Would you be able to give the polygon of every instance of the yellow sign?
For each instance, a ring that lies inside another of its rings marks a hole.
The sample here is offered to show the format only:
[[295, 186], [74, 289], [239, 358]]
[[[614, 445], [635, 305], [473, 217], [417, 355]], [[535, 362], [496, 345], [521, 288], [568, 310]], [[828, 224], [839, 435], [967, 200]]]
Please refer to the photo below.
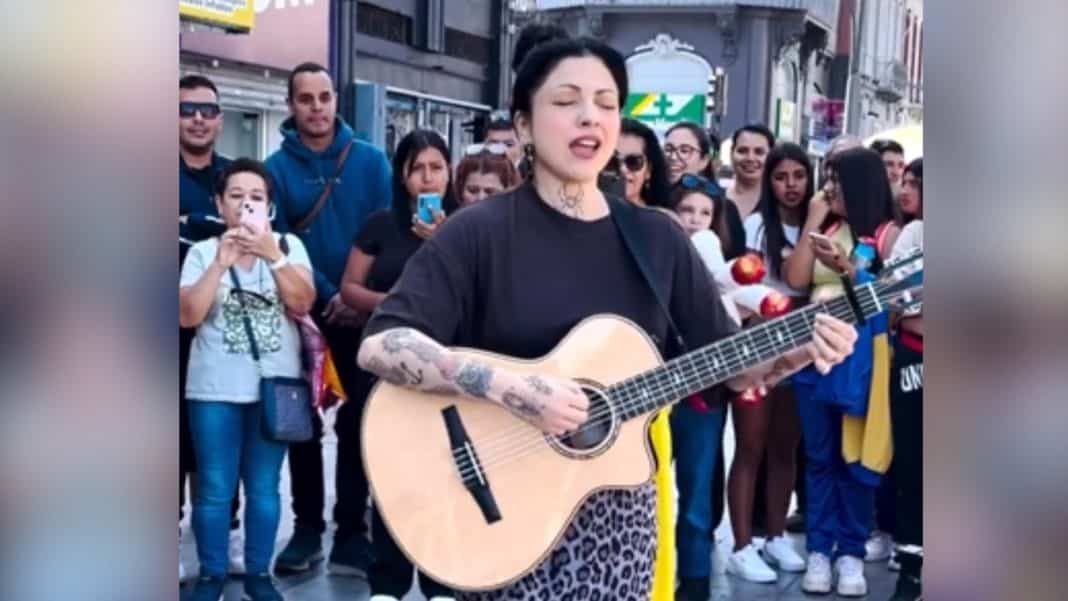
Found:
[[254, 0], [179, 0], [179, 18], [207, 24], [233, 31], [244, 32], [251, 31], [254, 21]]

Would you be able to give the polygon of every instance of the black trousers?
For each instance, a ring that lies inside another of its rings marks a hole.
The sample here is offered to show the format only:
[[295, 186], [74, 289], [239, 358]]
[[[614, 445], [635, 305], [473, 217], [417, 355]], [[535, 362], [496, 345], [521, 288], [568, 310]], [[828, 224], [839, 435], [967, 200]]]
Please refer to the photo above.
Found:
[[895, 542], [900, 545], [923, 545], [923, 354], [898, 341], [895, 345], [894, 359], [890, 376], [891, 382], [891, 414], [896, 476], [896, 525]]
[[[185, 495], [186, 483], [190, 480], [190, 476], [196, 472], [196, 461], [188, 419], [188, 411], [185, 390], [191, 345], [195, 335], [195, 329], [180, 329], [179, 370], [179, 522], [184, 518]], [[240, 527], [239, 513], [240, 509], [240, 488], [238, 488], [232, 503], [231, 524], [231, 529], [235, 529]]]
[[[368, 575], [371, 594], [387, 595], [402, 598], [412, 586], [413, 566], [400, 550], [390, 535], [377, 509], [372, 506], [372, 529], [374, 561]], [[423, 594], [428, 598], [436, 596], [455, 596], [450, 589], [419, 572], [419, 585]]]
[[[343, 388], [348, 399], [338, 410], [335, 425], [338, 443], [335, 480], [336, 486], [336, 503], [333, 509], [333, 518], [337, 526], [335, 542], [343, 542], [355, 535], [365, 536], [367, 531], [365, 516], [369, 491], [361, 453], [360, 425], [363, 409], [372, 381], [372, 376], [355, 365], [361, 333], [359, 329], [332, 326], [319, 323], [330, 350]], [[292, 504], [296, 524], [322, 533], [326, 526], [324, 518], [325, 493], [323, 460], [321, 439], [322, 425], [320, 418], [315, 417], [315, 434], [311, 441], [290, 445], [289, 452]]]

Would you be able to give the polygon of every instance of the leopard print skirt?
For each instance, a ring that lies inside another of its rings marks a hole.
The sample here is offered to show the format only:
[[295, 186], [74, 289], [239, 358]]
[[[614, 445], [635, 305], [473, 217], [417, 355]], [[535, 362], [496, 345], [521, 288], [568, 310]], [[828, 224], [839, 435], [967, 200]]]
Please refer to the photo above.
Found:
[[651, 482], [631, 491], [612, 490], [600, 491], [589, 498], [572, 521], [559, 545], [552, 551], [550, 557], [524, 578], [506, 588], [488, 592], [457, 594], [457, 600], [466, 601], [648, 601], [651, 589], [656, 548], [655, 486]]

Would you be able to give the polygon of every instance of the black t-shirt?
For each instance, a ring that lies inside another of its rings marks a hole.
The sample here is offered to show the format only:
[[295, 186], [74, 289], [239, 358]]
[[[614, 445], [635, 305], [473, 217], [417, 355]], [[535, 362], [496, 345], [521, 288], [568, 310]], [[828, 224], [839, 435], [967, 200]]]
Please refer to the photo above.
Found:
[[367, 279], [366, 287], [372, 291], [384, 293], [389, 291], [400, 277], [407, 262], [422, 244], [422, 240], [413, 234], [409, 226], [401, 228], [390, 209], [376, 211], [368, 219], [354, 242], [354, 246], [369, 256], [375, 257]]
[[[622, 241], [611, 216], [590, 222], [569, 218], [543, 203], [529, 183], [515, 190], [459, 211], [411, 258], [400, 280], [364, 329], [367, 336], [395, 327], [413, 327], [447, 346], [467, 346], [527, 359], [546, 355], [580, 320], [596, 314], [610, 313], [630, 318], [654, 338], [663, 354], [668, 324]], [[734, 331], [706, 269], [684, 232], [667, 216], [652, 210], [633, 208], [639, 212], [635, 220], [656, 282], [669, 302], [672, 316], [690, 348], [695, 349]]]

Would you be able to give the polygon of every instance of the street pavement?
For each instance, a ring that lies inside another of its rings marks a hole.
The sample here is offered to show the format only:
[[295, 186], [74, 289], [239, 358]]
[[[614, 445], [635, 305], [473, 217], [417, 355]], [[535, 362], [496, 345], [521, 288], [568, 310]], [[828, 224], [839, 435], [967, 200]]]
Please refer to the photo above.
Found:
[[[808, 596], [800, 590], [801, 574], [781, 573], [776, 584], [757, 584], [746, 582], [724, 572], [725, 564], [732, 547], [732, 537], [728, 516], [726, 516], [716, 534], [717, 539], [713, 567], [712, 601], [794, 601], [838, 598], [834, 596]], [[325, 562], [321, 562], [307, 573], [278, 579], [278, 587], [288, 601], [366, 601], [371, 596], [365, 579], [333, 576], [326, 573]], [[869, 589], [868, 600], [884, 601], [892, 595], [897, 574], [888, 571], [886, 562], [867, 564], [865, 570]], [[325, 420], [324, 429], [328, 434], [324, 438], [324, 463], [326, 474], [327, 503], [324, 511], [329, 524], [333, 501], [336, 442], [332, 432], [333, 413]], [[280, 552], [290, 537], [293, 529], [288, 466], [284, 465], [282, 471], [282, 497], [283, 513], [277, 539], [276, 552]], [[186, 511], [186, 520], [182, 523], [183, 535], [180, 551], [180, 558], [188, 573], [195, 574], [197, 569], [195, 542], [189, 522], [189, 511]], [[242, 593], [240, 579], [234, 578], [228, 585], [224, 601], [241, 601]], [[728, 420], [725, 436], [724, 449], [728, 463], [732, 458], [734, 447], [733, 430]], [[421, 601], [425, 598], [416, 585], [402, 601]], [[191, 581], [181, 587], [180, 601], [184, 601], [190, 594], [193, 585]], [[323, 536], [324, 552], [328, 553], [333, 532], [329, 531]], [[804, 537], [791, 535], [800, 551], [804, 549]]]

